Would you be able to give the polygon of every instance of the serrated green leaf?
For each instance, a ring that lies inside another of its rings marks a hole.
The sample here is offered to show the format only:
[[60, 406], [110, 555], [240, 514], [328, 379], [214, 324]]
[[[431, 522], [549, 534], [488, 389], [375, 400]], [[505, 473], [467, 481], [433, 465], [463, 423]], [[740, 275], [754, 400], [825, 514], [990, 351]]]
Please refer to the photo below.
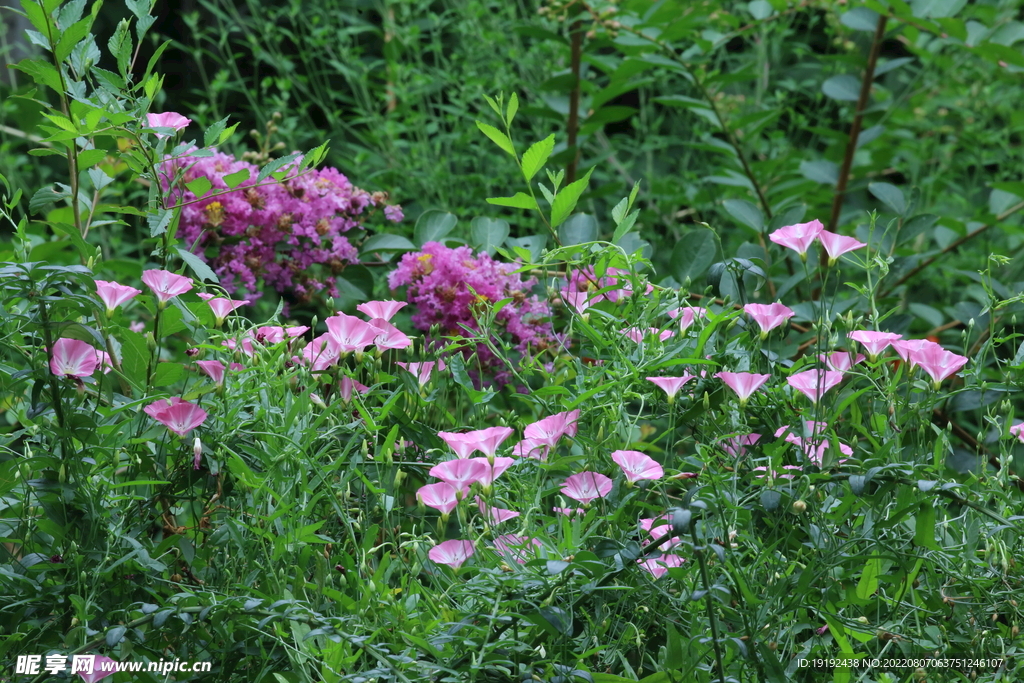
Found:
[[63, 32], [54, 50], [55, 61], [62, 62], [69, 56], [78, 43], [86, 37], [91, 29], [92, 21], [92, 17], [88, 17], [73, 24]]
[[564, 188], [555, 196], [555, 200], [552, 205], [551, 226], [555, 229], [571, 215], [580, 197], [587, 189], [591, 175], [594, 169], [592, 167], [584, 177], [568, 185]]
[[611, 213], [614, 223], [618, 226], [625, 217], [628, 208], [628, 198], [623, 197], [617, 205], [612, 209]]
[[257, 184], [266, 179], [271, 173], [279, 170], [283, 167], [293, 162], [303, 155], [300, 153], [293, 153], [280, 158], [272, 160], [265, 165], [260, 171], [257, 177]]
[[640, 213], [640, 209], [636, 209], [629, 214], [617, 227], [613, 235], [612, 241], [617, 244], [620, 242], [633, 227]]
[[196, 275], [200, 279], [215, 283], [219, 283], [219, 279], [212, 269], [198, 256], [180, 247], [176, 247], [177, 253]]
[[522, 169], [526, 182], [529, 183], [532, 179], [543, 167], [552, 153], [555, 142], [555, 136], [552, 134], [546, 138], [533, 144], [524, 154], [522, 160]]
[[514, 148], [510, 139], [502, 132], [493, 126], [476, 120], [477, 127], [501, 149], [514, 157], [516, 156]]
[[205, 176], [200, 176], [186, 183], [186, 187], [194, 194], [197, 199], [204, 197], [212, 188], [212, 182]]
[[229, 189], [233, 189], [239, 186], [239, 185], [250, 177], [250, 172], [248, 168], [243, 168], [238, 171], [225, 176], [222, 179]]

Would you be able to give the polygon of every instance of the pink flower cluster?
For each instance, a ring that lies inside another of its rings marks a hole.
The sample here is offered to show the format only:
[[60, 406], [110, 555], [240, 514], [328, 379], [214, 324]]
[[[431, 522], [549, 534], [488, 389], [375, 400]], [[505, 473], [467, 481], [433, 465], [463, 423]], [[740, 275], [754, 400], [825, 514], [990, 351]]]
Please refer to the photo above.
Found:
[[[474, 256], [471, 247], [449, 248], [437, 242], [428, 242], [421, 252], [405, 254], [396, 269], [389, 274], [388, 281], [391, 290], [407, 285], [406, 299], [418, 308], [411, 320], [417, 328], [426, 331], [436, 325], [444, 335], [461, 336], [465, 334], [463, 326], [478, 331], [477, 313], [487, 306], [504, 299], [512, 300], [498, 312], [496, 319], [518, 350], [523, 353], [541, 351], [563, 342], [553, 331], [550, 320], [551, 310], [546, 302], [531, 294], [530, 290], [537, 281], [533, 278], [524, 281], [516, 271], [518, 264], [497, 262], [484, 253]], [[485, 346], [479, 345], [477, 351], [482, 363], [489, 365], [496, 361]], [[496, 383], [502, 384], [508, 381], [507, 373], [498, 372], [495, 377]]]
[[[333, 167], [310, 171], [280, 183], [265, 181], [257, 186], [258, 166], [219, 152], [207, 157], [167, 157], [160, 173], [161, 186], [175, 205], [183, 204], [178, 234], [188, 247], [209, 262], [228, 291], [246, 290], [251, 301], [260, 296], [259, 278], [279, 292], [292, 291], [300, 302], [309, 301], [322, 290], [335, 297], [339, 295], [334, 277], [348, 265], [358, 261], [358, 251], [343, 234], [359, 226], [367, 208], [384, 205], [388, 199], [384, 193], [371, 194], [352, 185], [347, 178]], [[184, 184], [203, 177], [210, 181], [213, 191], [200, 201]], [[249, 176], [230, 191], [224, 177], [247, 171]], [[401, 207], [389, 206], [384, 209], [385, 218], [396, 222], [402, 219]], [[290, 171], [296, 167], [288, 164], [279, 170]], [[205, 248], [211, 248], [211, 255], [206, 257]]]
[[797, 224], [783, 227], [771, 233], [768, 238], [774, 242], [797, 252], [803, 260], [806, 260], [808, 249], [815, 240], [819, 241], [827, 253], [829, 266], [834, 265], [843, 254], [862, 248], [868, 245], [853, 238], [826, 231], [820, 220], [813, 220], [807, 223]]

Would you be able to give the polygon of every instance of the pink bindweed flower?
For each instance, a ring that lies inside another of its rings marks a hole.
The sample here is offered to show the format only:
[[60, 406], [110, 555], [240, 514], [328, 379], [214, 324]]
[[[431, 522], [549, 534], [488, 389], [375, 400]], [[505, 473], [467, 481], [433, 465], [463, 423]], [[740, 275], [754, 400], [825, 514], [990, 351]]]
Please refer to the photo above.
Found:
[[655, 580], [661, 578], [671, 568], [680, 567], [685, 559], [673, 554], [662, 554], [660, 557], [651, 559], [638, 559], [637, 561], [640, 566], [651, 574], [652, 574]]
[[191, 290], [193, 286], [192, 279], [163, 270], [151, 269], [143, 272], [142, 281], [152, 290], [161, 306], [176, 296], [183, 294]]
[[190, 431], [203, 424], [207, 416], [206, 411], [196, 405], [183, 400], [178, 397], [173, 397], [169, 401], [159, 400], [145, 407], [144, 412], [165, 426], [171, 431], [184, 438]]
[[499, 524], [510, 519], [520, 516], [520, 512], [488, 506], [483, 499], [476, 495], [475, 499], [481, 514], [486, 518], [491, 525]]
[[512, 454], [517, 457], [524, 457], [537, 460], [546, 461], [552, 447], [535, 439], [525, 438], [514, 446]]
[[787, 383], [808, 397], [813, 403], [817, 404], [823, 394], [840, 383], [843, 378], [843, 373], [834, 371], [816, 370], [809, 370], [792, 375], [787, 379]]
[[[562, 290], [561, 295], [567, 306], [574, 308], [579, 315], [584, 316], [586, 311], [592, 304], [589, 291], [567, 290]], [[595, 298], [594, 302], [598, 301]]]
[[407, 305], [407, 303], [393, 300], [384, 300], [382, 301], [371, 301], [360, 304], [355, 308], [371, 319], [382, 319], [389, 322], [397, 312]]
[[524, 437], [537, 445], [545, 445], [553, 448], [563, 436], [575, 437], [577, 430], [577, 422], [581, 411], [577, 409], [549, 416], [526, 426], [524, 430]]
[[206, 300], [214, 314], [215, 320], [215, 327], [221, 327], [226, 319], [233, 311], [242, 306], [251, 303], [247, 300], [241, 300], [237, 301], [228, 299], [223, 297], [217, 297]]
[[809, 222], [787, 226], [774, 231], [769, 235], [769, 239], [777, 244], [791, 249], [797, 252], [802, 260], [806, 261], [808, 248], [825, 228], [819, 220], [814, 220]]
[[760, 374], [745, 372], [732, 373], [723, 371], [716, 374], [724, 383], [736, 393], [739, 398], [741, 405], [745, 405], [750, 396], [771, 377], [767, 374]]
[[140, 321], [134, 321], [129, 324], [129, 330], [136, 333], [140, 333], [144, 332], [145, 328], [145, 324]]
[[98, 352], [92, 345], [80, 340], [65, 338], [61, 338], [54, 343], [49, 364], [52, 373], [57, 376], [86, 377], [93, 374], [100, 362]]
[[850, 352], [842, 352], [838, 351], [830, 354], [819, 354], [818, 359], [825, 364], [828, 369], [839, 372], [845, 372], [851, 369], [855, 365], [861, 363], [866, 357], [862, 354], [854, 354]]
[[378, 330], [378, 334], [374, 340], [374, 344], [379, 351], [390, 349], [398, 350], [407, 348], [413, 344], [413, 341], [396, 327], [386, 320], [382, 318], [375, 318], [370, 321], [370, 325], [374, 327]]
[[117, 671], [116, 662], [108, 657], [101, 655], [95, 655], [92, 661], [92, 668], [88, 671], [78, 671], [76, 672], [82, 679], [84, 683], [96, 683], [106, 677], [113, 675]]
[[752, 303], [745, 306], [744, 311], [758, 324], [761, 329], [761, 340], [767, 338], [769, 332], [773, 329], [780, 326], [795, 314], [792, 310], [780, 303], [777, 302], [769, 305]]
[[647, 377], [646, 379], [655, 384], [666, 392], [669, 405], [674, 403], [675, 396], [684, 384], [697, 376], [687, 373], [680, 377]]
[[934, 386], [938, 388], [942, 381], [958, 372], [968, 361], [967, 357], [956, 354], [945, 349], [935, 342], [928, 345], [919, 350], [913, 351], [909, 354], [911, 362], [915, 363], [919, 366], [932, 378]]
[[527, 551], [542, 545], [538, 539], [511, 534], [505, 534], [499, 536], [494, 539], [494, 549], [502, 556], [513, 559], [520, 564], [525, 564]]
[[902, 335], [892, 333], [872, 331], [855, 331], [848, 334], [849, 339], [856, 341], [863, 345], [869, 357], [873, 362], [881, 352], [893, 342], [902, 339]]
[[114, 282], [96, 280], [97, 290], [97, 294], [106, 307], [106, 316], [111, 316], [116, 308], [122, 305], [141, 293], [141, 290]]
[[575, 508], [553, 507], [551, 511], [570, 517], [577, 515], [581, 515], [585, 513], [585, 510], [582, 508]]
[[675, 335], [674, 332], [670, 330], [659, 331], [657, 328], [650, 328], [645, 331], [639, 328], [627, 328], [619, 331], [625, 336], [639, 345], [644, 342], [647, 336], [656, 336], [663, 342]]
[[747, 453], [747, 446], [752, 446], [760, 440], [762, 434], [752, 433], [745, 435], [741, 435], [725, 438], [720, 441], [718, 445], [724, 452], [734, 457], [739, 457]]
[[343, 377], [339, 383], [339, 394], [346, 404], [350, 402], [354, 392], [355, 393], [365, 394], [369, 391], [368, 387], [349, 377]]
[[645, 454], [641, 452], [629, 450], [618, 450], [611, 453], [611, 458], [622, 470], [627, 480], [631, 484], [641, 480], [656, 480], [664, 477], [664, 471], [661, 465]]
[[425, 505], [438, 510], [445, 516], [449, 515], [456, 507], [458, 503], [457, 491], [454, 487], [446, 482], [437, 483], [423, 486], [418, 489], [416, 496], [419, 501]]
[[472, 541], [464, 540], [449, 540], [434, 546], [428, 553], [428, 557], [437, 564], [443, 564], [457, 570], [475, 553], [475, 548]]
[[[147, 126], [150, 128], [172, 128], [177, 131], [184, 129], [191, 123], [191, 119], [189, 119], [176, 112], [166, 112], [162, 113], [147, 113]], [[157, 137], [166, 137], [168, 136], [158, 133]]]
[[436, 364], [438, 371], [442, 371], [446, 368], [444, 362], [439, 360], [436, 363], [432, 361], [419, 363], [421, 362], [412, 363], [396, 362], [396, 364], [417, 377], [418, 383], [421, 390], [429, 381]]
[[[779, 478], [788, 479], [794, 479], [796, 475], [791, 473], [780, 473], [779, 471], [773, 470], [769, 471], [767, 467], [764, 466], [754, 467], [752, 471], [756, 473], [755, 477], [763, 477], [769, 481]], [[802, 467], [798, 466], [784, 465], [783, 470], [802, 471]]]
[[828, 256], [828, 267], [834, 266], [840, 257], [844, 254], [868, 246], [852, 237], [849, 237], [823, 230], [819, 233], [818, 238], [825, 250]]
[[329, 342], [329, 335], [325, 334], [315, 338], [303, 348], [299, 361], [309, 365], [312, 372], [322, 372], [326, 370], [337, 363], [339, 359], [339, 353]]
[[329, 343], [341, 353], [353, 352], [360, 353], [368, 346], [374, 343], [380, 332], [377, 328], [362, 320], [353, 316], [349, 316], [343, 313], [339, 313], [326, 319], [326, 324], [328, 329]]
[[217, 386], [222, 386], [224, 382], [225, 372], [225, 367], [223, 362], [218, 360], [210, 360], [208, 361], [197, 361], [196, 364], [202, 372], [209, 376], [214, 381]]
[[1024, 444], [1024, 422], [1014, 425], [1010, 427], [1009, 432], [1011, 436], [1017, 436], [1020, 441]]
[[593, 500], [607, 496], [612, 487], [612, 480], [606, 476], [596, 472], [585, 471], [569, 476], [564, 482], [561, 492], [568, 497], [587, 505]]
[[687, 329], [692, 326], [696, 319], [706, 317], [708, 312], [707, 308], [686, 306], [668, 311], [668, 314], [671, 318], [679, 320], [680, 330], [680, 334], [685, 334]]
[[[805, 438], [792, 433], [788, 425], [781, 427], [774, 433], [777, 438], [788, 431], [785, 441], [800, 448], [811, 464], [821, 467], [823, 463], [825, 453], [832, 447], [830, 441], [821, 437], [827, 429], [827, 424], [807, 421], [808, 428], [812, 433], [811, 438]], [[837, 442], [840, 453], [847, 456], [853, 456], [853, 449], [840, 442]], [[840, 459], [839, 464], [843, 463], [846, 459]]]
[[922, 339], [902, 340], [891, 341], [891, 346], [903, 361], [908, 363], [912, 369], [916, 367], [916, 363], [913, 359], [914, 354], [928, 347], [928, 345], [935, 343], [928, 340]]
[[672, 530], [672, 525], [671, 515], [666, 514], [659, 517], [653, 518], [640, 518], [639, 523], [642, 530], [649, 533], [654, 540], [657, 540]]
[[485, 479], [490, 480], [493, 473], [485, 459], [457, 459], [438, 464], [431, 468], [430, 475], [442, 480], [452, 486], [464, 496], [469, 493], [469, 488], [475, 483]]
[[483, 474], [476, 480], [485, 492], [489, 491], [494, 480], [512, 466], [515, 462], [514, 458], [504, 457], [487, 458], [485, 457], [471, 458], [471, 460], [480, 463], [484, 466]]
[[438, 436], [444, 440], [460, 459], [469, 458], [473, 452], [479, 451], [489, 458], [493, 458], [497, 449], [514, 431], [509, 427], [493, 427], [490, 428], [462, 433], [438, 432]]

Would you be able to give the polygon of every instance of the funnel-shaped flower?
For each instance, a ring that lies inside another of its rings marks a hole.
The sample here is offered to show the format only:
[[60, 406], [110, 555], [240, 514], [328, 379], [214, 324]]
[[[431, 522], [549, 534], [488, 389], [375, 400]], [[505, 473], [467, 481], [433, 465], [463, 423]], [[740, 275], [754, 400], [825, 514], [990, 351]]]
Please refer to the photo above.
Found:
[[645, 331], [640, 328], [627, 328], [619, 331], [624, 335], [631, 340], [638, 344], [643, 343], [647, 336], [656, 337], [663, 342], [675, 335], [672, 330], [659, 331], [657, 328], [649, 328]]
[[416, 495], [418, 500], [425, 505], [439, 510], [443, 515], [447, 515], [457, 506], [458, 500], [456, 489], [451, 485], [445, 482], [437, 483], [423, 486], [418, 490]]
[[100, 361], [100, 357], [96, 349], [91, 345], [81, 340], [62, 338], [54, 343], [49, 364], [52, 374], [60, 376], [86, 377], [93, 374]]
[[100, 655], [95, 655], [91, 661], [91, 668], [87, 671], [78, 671], [76, 672], [82, 679], [84, 683], [96, 683], [101, 680], [116, 673], [117, 669], [116, 662], [108, 657]]
[[662, 554], [660, 557], [652, 559], [638, 559], [637, 562], [644, 569], [653, 575], [654, 579], [658, 579], [666, 573], [669, 568], [673, 568], [681, 566], [685, 559], [673, 554]]
[[487, 519], [490, 524], [495, 525], [516, 517], [520, 516], [520, 513], [510, 510], [493, 507], [487, 505], [478, 495], [475, 499], [481, 514]]
[[758, 442], [762, 435], [755, 433], [745, 435], [741, 435], [725, 438], [720, 441], [718, 445], [726, 453], [734, 457], [739, 457], [746, 454], [747, 450], [746, 446], [750, 446]]
[[539, 445], [554, 446], [562, 436], [574, 437], [577, 432], [577, 423], [580, 413], [578, 409], [552, 415], [526, 426], [524, 432], [524, 437]]
[[1024, 422], [1014, 425], [1010, 427], [1009, 432], [1011, 436], [1017, 436], [1020, 441], [1024, 444]]
[[565, 481], [561, 490], [563, 494], [586, 505], [595, 499], [605, 497], [611, 490], [613, 482], [606, 476], [596, 472], [585, 471], [569, 476]]
[[669, 316], [679, 320], [680, 333], [685, 334], [686, 330], [693, 324], [696, 319], [706, 317], [708, 312], [706, 308], [686, 306], [668, 311]]
[[790, 248], [798, 253], [802, 259], [806, 261], [806, 253], [811, 244], [825, 228], [819, 220], [814, 220], [807, 223], [795, 224], [778, 229], [769, 235], [770, 240], [784, 247]]
[[225, 368], [223, 362], [216, 360], [211, 360], [207, 361], [197, 361], [196, 364], [200, 369], [204, 373], [212, 379], [216, 385], [220, 386], [224, 384]]
[[497, 457], [492, 459], [483, 457], [478, 457], [470, 460], [480, 463], [484, 466], [483, 474], [476, 481], [481, 484], [485, 492], [489, 490], [494, 480], [515, 463], [514, 458], [504, 457]]
[[571, 306], [582, 316], [585, 312], [592, 304], [589, 291], [566, 290], [562, 290], [561, 295], [567, 306]]
[[552, 447], [535, 439], [525, 438], [514, 446], [512, 454], [517, 457], [524, 457], [544, 461], [546, 461]]
[[183, 400], [178, 397], [173, 397], [169, 401], [159, 400], [145, 407], [144, 412], [165, 426], [174, 433], [182, 437], [186, 436], [190, 431], [201, 425], [206, 420], [207, 414], [203, 409], [196, 405]]
[[843, 377], [841, 372], [818, 370], [810, 370], [791, 375], [786, 382], [791, 386], [807, 396], [812, 402], [817, 403], [823, 394], [840, 383]]
[[[161, 113], [147, 113], [147, 124], [149, 128], [171, 128], [176, 131], [184, 129], [191, 123], [191, 119], [187, 118], [180, 114], [175, 112], [165, 112]], [[165, 137], [167, 136], [157, 133], [158, 137]]]
[[845, 372], [852, 368], [853, 366], [862, 362], [866, 357], [862, 354], [854, 354], [850, 352], [844, 352], [838, 351], [830, 354], [819, 354], [818, 359], [825, 364], [828, 369], [839, 372]]
[[349, 377], [343, 377], [339, 383], [339, 394], [346, 404], [350, 402], [352, 397], [353, 393], [365, 394], [369, 391], [368, 387]]
[[476, 552], [472, 541], [464, 540], [450, 540], [439, 544], [432, 548], [428, 553], [428, 557], [437, 564], [443, 564], [457, 570]]
[[618, 450], [611, 453], [611, 458], [622, 470], [627, 480], [632, 483], [642, 480], [656, 480], [664, 476], [664, 471], [661, 465], [642, 452], [629, 450]]
[[869, 356], [873, 361], [887, 347], [893, 342], [902, 339], [902, 335], [892, 333], [872, 331], [855, 331], [848, 334], [849, 339], [856, 341], [863, 345]]
[[301, 354], [301, 360], [310, 366], [311, 372], [322, 372], [329, 368], [338, 362], [339, 358], [339, 351], [331, 345], [329, 341], [329, 335], [325, 334], [317, 337], [304, 347]]
[[444, 362], [439, 360], [436, 363], [432, 361], [419, 363], [421, 362], [412, 363], [396, 362], [396, 364], [417, 377], [418, 383], [421, 390], [429, 382], [433, 370], [436, 366], [439, 371], [443, 371], [446, 368]]
[[249, 300], [241, 300], [237, 301], [228, 299], [223, 297], [214, 297], [206, 300], [215, 316], [215, 326], [218, 327], [222, 326], [226, 318], [235, 310], [240, 307], [249, 303]]
[[744, 311], [761, 327], [761, 338], [764, 339], [772, 329], [778, 327], [794, 315], [794, 311], [780, 303], [777, 302], [769, 305], [752, 303], [745, 306]]
[[98, 295], [106, 307], [106, 313], [108, 317], [113, 313], [114, 309], [122, 305], [136, 296], [141, 293], [141, 290], [114, 282], [96, 280], [97, 290]]
[[438, 432], [438, 436], [444, 440], [460, 459], [467, 458], [475, 451], [479, 451], [489, 458], [493, 457], [498, 448], [514, 431], [509, 427], [493, 427], [490, 428], [462, 433]]
[[716, 374], [724, 383], [736, 393], [740, 400], [741, 405], [746, 403], [750, 396], [771, 377], [767, 374], [760, 374], [745, 372], [738, 372], [736, 373], [723, 371]]
[[891, 346], [897, 353], [902, 360], [909, 363], [912, 368], [916, 366], [916, 362], [912, 359], [915, 354], [935, 343], [929, 340], [918, 339], [906, 340], [902, 340], [891, 341]]
[[430, 475], [442, 480], [452, 486], [464, 496], [468, 493], [470, 487], [474, 484], [485, 479], [489, 481], [492, 477], [492, 471], [485, 459], [458, 459], [437, 464], [429, 471]]
[[919, 350], [910, 353], [910, 360], [915, 363], [931, 376], [936, 387], [945, 379], [956, 373], [968, 362], [968, 358], [946, 350], [936, 343], [932, 343]]
[[530, 547], [538, 547], [542, 545], [538, 539], [511, 534], [505, 534], [499, 536], [494, 539], [494, 549], [501, 555], [513, 559], [520, 564], [525, 564], [526, 560], [527, 551], [533, 549]]
[[142, 280], [153, 292], [159, 302], [164, 304], [176, 296], [183, 294], [193, 288], [192, 279], [163, 270], [151, 269], [143, 272]]
[[669, 403], [673, 403], [675, 396], [683, 385], [690, 380], [695, 378], [695, 376], [687, 373], [680, 377], [647, 377], [646, 379], [655, 384], [666, 392]]
[[382, 301], [371, 301], [360, 304], [356, 307], [358, 311], [363, 312], [369, 319], [382, 319], [389, 322], [397, 312], [407, 305], [407, 303], [393, 300], [384, 300]]
[[841, 255], [868, 246], [852, 237], [844, 236], [823, 230], [817, 235], [828, 256], [828, 265], [833, 266]]
[[379, 331], [374, 341], [374, 345], [380, 350], [394, 349], [398, 350], [407, 348], [413, 344], [412, 340], [399, 329], [383, 318], [375, 318], [370, 321], [370, 325], [374, 327]]
[[361, 353], [365, 348], [373, 343], [380, 332], [377, 328], [358, 318], [343, 313], [339, 313], [326, 319], [326, 323], [330, 342], [340, 353], [353, 352]]

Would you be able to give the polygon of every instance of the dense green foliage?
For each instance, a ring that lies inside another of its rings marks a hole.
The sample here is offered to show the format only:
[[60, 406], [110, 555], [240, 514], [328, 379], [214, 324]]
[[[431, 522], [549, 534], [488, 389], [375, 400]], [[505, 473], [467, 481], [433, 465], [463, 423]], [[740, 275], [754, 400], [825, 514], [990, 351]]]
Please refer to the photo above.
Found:
[[[47, 676], [13, 671], [18, 656], [100, 654], [120, 661], [209, 660], [214, 671], [176, 680], [273, 681], [922, 681], [916, 666], [862, 663], [930, 656], [982, 660], [926, 670], [926, 680], [1015, 681], [1024, 673], [1024, 432], [1020, 423], [1024, 352], [1016, 319], [1024, 310], [1024, 143], [1024, 11], [1018, 1], [692, 2], [332, 2], [320, 5], [204, 0], [175, 25], [143, 0], [114, 4], [22, 0], [35, 54], [21, 61], [0, 105], [0, 413], [0, 658], [18, 683]], [[514, 435], [488, 457], [509, 467], [438, 515], [424, 492], [453, 451], [445, 433], [508, 426]], [[329, 286], [311, 293], [293, 286], [247, 291], [221, 269], [270, 277], [265, 253], [297, 264], [308, 245], [337, 231], [353, 258], [316, 255]], [[391, 321], [415, 343], [343, 345], [367, 325], [354, 319], [356, 303], [395, 298], [411, 304]], [[285, 245], [311, 192], [339, 192], [332, 166], [352, 180], [343, 197], [367, 202], [309, 222], [307, 242]], [[830, 260], [820, 237], [806, 254], [786, 241], [788, 227], [814, 221], [849, 240], [846, 254]], [[933, 357], [869, 351], [864, 330], [932, 341]], [[523, 457], [538, 420], [579, 413], [539, 458]], [[833, 368], [820, 355], [846, 351], [870, 356], [800, 390], [801, 376]], [[228, 317], [197, 296], [238, 292], [254, 301]], [[788, 305], [782, 324], [761, 334], [756, 305]], [[622, 458], [653, 458], [661, 473], [633, 482]], [[122, 305], [103, 304], [108, 280], [139, 288]], [[738, 397], [731, 373], [763, 375], [764, 386]], [[186, 429], [168, 415], [170, 397], [196, 406]], [[468, 544], [472, 557], [449, 563], [436, 551], [443, 542]], [[609, 486], [581, 499], [571, 483], [584, 474]], [[649, 378], [689, 377], [673, 398]], [[428, 380], [399, 364], [443, 360]], [[87, 349], [87, 367], [55, 360], [68, 349]], [[200, 361], [236, 362], [220, 383]], [[222, 229], [235, 210], [249, 212], [244, 231]], [[240, 244], [250, 250], [232, 266], [217, 257]], [[811, 666], [800, 661], [840, 657], [863, 664]], [[216, 152], [253, 162], [234, 174]], [[111, 680], [165, 680], [151, 672]], [[509, 533], [531, 541], [511, 553]], [[497, 522], [487, 508], [520, 514]], [[332, 363], [313, 360], [335, 344]], [[958, 364], [945, 374], [930, 361]]]

